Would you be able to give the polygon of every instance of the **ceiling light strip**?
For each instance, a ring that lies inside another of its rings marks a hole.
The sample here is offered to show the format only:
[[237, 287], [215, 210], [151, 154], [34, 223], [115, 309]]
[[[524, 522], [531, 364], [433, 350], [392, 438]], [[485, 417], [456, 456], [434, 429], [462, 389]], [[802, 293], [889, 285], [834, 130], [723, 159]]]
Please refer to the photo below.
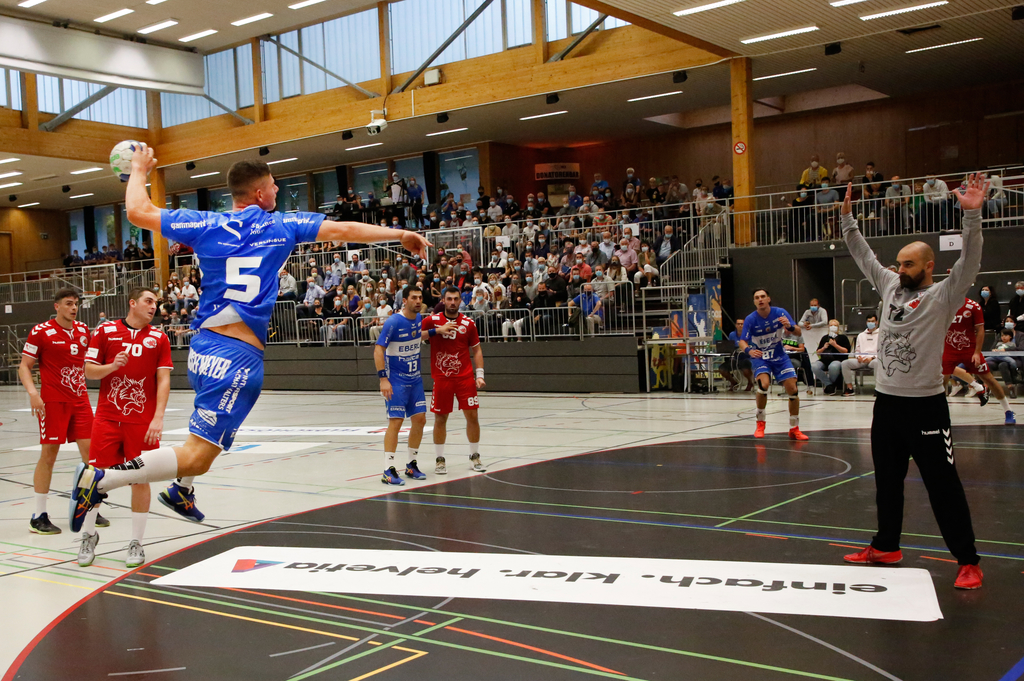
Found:
[[20, 158], [19, 158], [12, 157], [4, 159], [0, 159], [0, 164], [4, 164], [8, 163], [17, 162], [21, 160]]
[[427, 137], [443, 135], [464, 131], [468, 130], [468, 127], [457, 128], [448, 130], [440, 131], [426, 134]]
[[145, 35], [177, 25], [180, 22], [170, 19], [141, 29], [137, 32]]
[[185, 43], [200, 39], [217, 33], [219, 31], [211, 29], [209, 29], [201, 32], [184, 37], [178, 41]]
[[213, 176], [220, 174], [220, 171], [214, 171], [212, 172], [204, 173], [192, 176], [191, 175], [191, 179], [196, 179]]
[[70, 174], [77, 175], [86, 174], [103, 170], [103, 168], [99, 167], [91, 167], [74, 171], [70, 171]]
[[680, 89], [679, 91], [675, 91], [639, 97], [628, 99], [627, 102], [635, 102], [659, 98], [681, 94], [683, 93]]
[[805, 73], [816, 71], [817, 67], [814, 67], [805, 69], [759, 77], [751, 79], [754, 81], [760, 81]]
[[547, 117], [560, 115], [569, 113], [566, 109], [561, 111], [551, 112], [529, 116], [522, 117], [518, 120], [523, 121], [532, 120]]
[[18, 208], [26, 208], [39, 205], [41, 204], [38, 202], [33, 202], [27, 204], [19, 205]]
[[262, 13], [257, 15], [252, 16], [233, 22], [231, 22], [233, 26], [241, 26], [258, 21], [268, 18], [272, 17], [274, 15], [271, 13]]
[[676, 16], [685, 16], [705, 11], [716, 9], [743, 2], [743, 0], [718, 0], [720, 1], [679, 10], [673, 13]]
[[19, 171], [13, 171], [9, 172], [0, 174], [0, 179], [5, 179], [22, 175], [23, 173]]
[[18, 6], [24, 8], [28, 8], [33, 7], [46, 1], [47, 0], [26, 0], [18, 4]]
[[326, 0], [305, 0], [303, 1], [289, 6], [290, 9], [296, 10], [304, 8], [313, 5], [318, 4]]
[[798, 35], [819, 30], [818, 26], [814, 25], [780, 32], [741, 40], [742, 44], [751, 44], [764, 41]]
[[866, 15], [860, 17], [861, 21], [866, 21], [918, 11], [941, 6], [948, 4], [948, 0], [937, 0], [937, 1], [901, 8], [889, 10], [872, 14]]
[[849, 5], [856, 4], [867, 1], [868, 0], [837, 0], [829, 3], [833, 7], [840, 7]]
[[294, 161], [298, 160], [296, 156], [291, 158], [282, 159], [278, 160], [268, 161], [266, 165], [273, 165], [288, 162]]
[[71, 196], [70, 195], [69, 199], [75, 199], [84, 198], [92, 196], [94, 196], [94, 193], [85, 193], [87, 194], [82, 194]]
[[354, 147], [344, 149], [347, 151], [351, 151], [374, 147], [383, 145], [382, 141], [377, 143], [373, 143]]
[[979, 37], [970, 39], [952, 42], [943, 44], [908, 50], [905, 52], [908, 54], [937, 49], [976, 42], [984, 39]]
[[132, 9], [125, 8], [100, 17], [94, 20], [95, 23], [103, 23], [125, 16], [134, 12]]
[[13, 187], [20, 186], [24, 183], [20, 182], [10, 182], [12, 183], [7, 183], [0, 185], [0, 189], [4, 189]]

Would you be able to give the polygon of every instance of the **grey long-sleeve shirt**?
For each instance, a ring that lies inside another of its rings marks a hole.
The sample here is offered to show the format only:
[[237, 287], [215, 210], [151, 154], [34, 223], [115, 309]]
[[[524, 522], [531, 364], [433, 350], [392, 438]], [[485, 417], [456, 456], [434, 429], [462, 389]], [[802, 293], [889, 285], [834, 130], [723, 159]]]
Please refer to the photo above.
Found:
[[864, 274], [882, 298], [882, 313], [880, 318], [878, 355], [882, 368], [876, 375], [876, 391], [888, 395], [910, 397], [925, 397], [944, 393], [941, 362], [946, 331], [980, 269], [983, 241], [981, 231], [981, 210], [966, 210], [963, 219], [963, 242], [961, 254], [946, 279], [923, 289], [909, 290], [900, 286], [899, 275], [887, 269], [880, 264], [860, 231], [856, 220], [849, 214], [842, 216], [843, 234], [851, 254]]

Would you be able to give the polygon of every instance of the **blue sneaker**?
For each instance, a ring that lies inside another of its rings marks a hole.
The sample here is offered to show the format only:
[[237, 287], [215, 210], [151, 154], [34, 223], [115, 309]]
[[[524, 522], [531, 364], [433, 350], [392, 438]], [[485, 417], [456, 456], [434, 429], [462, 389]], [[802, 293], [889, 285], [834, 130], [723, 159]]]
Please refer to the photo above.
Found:
[[426, 479], [426, 475], [418, 468], [416, 460], [413, 460], [406, 465], [405, 471], [405, 475], [410, 478], [417, 480], [422, 480]]
[[1016, 425], [1015, 417], [1015, 413], [1008, 409], [1005, 413], [1005, 425]]
[[204, 521], [205, 515], [195, 506], [195, 493], [175, 481], [158, 495], [158, 500], [166, 507], [186, 519], [198, 523]]
[[70, 493], [69, 512], [69, 519], [72, 533], [80, 532], [86, 516], [91, 509], [105, 499], [107, 495], [98, 491], [96, 485], [105, 476], [105, 471], [80, 462], [76, 467], [73, 479], [73, 485]]
[[384, 471], [381, 482], [388, 485], [397, 485], [401, 486], [405, 484], [403, 480], [400, 478], [396, 468], [393, 466]]

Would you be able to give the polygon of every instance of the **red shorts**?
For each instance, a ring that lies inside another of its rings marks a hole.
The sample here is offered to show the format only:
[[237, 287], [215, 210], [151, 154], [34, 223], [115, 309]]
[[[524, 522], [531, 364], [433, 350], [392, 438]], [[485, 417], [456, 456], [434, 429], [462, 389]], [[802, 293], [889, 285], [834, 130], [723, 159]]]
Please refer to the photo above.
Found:
[[990, 369], [984, 359], [980, 365], [975, 365], [973, 361], [973, 353], [947, 353], [943, 353], [942, 362], [942, 371], [943, 375], [951, 375], [958, 365], [963, 364], [966, 371], [971, 374], [982, 374], [989, 373]]
[[148, 424], [118, 422], [98, 417], [93, 423], [92, 438], [90, 449], [90, 464], [96, 467], [105, 469], [125, 462], [140, 456], [142, 452], [159, 448], [159, 442], [151, 445], [144, 442]]
[[93, 411], [87, 397], [78, 402], [51, 402], [45, 403], [45, 415], [39, 418], [40, 444], [62, 444], [90, 438], [93, 422]]
[[434, 381], [432, 392], [431, 407], [431, 413], [448, 414], [453, 411], [454, 398], [458, 397], [459, 410], [474, 410], [479, 408], [478, 394], [475, 379], [472, 375], [464, 378], [450, 379], [438, 379]]

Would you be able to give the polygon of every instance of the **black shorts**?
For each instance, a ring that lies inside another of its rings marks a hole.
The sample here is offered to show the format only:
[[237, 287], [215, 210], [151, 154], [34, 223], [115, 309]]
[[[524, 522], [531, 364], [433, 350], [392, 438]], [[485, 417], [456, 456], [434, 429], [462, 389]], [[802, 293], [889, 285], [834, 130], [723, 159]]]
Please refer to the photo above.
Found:
[[752, 366], [750, 358], [746, 353], [735, 353], [726, 358], [725, 368], [730, 371], [738, 370], [742, 371], [747, 370], [751, 370]]

